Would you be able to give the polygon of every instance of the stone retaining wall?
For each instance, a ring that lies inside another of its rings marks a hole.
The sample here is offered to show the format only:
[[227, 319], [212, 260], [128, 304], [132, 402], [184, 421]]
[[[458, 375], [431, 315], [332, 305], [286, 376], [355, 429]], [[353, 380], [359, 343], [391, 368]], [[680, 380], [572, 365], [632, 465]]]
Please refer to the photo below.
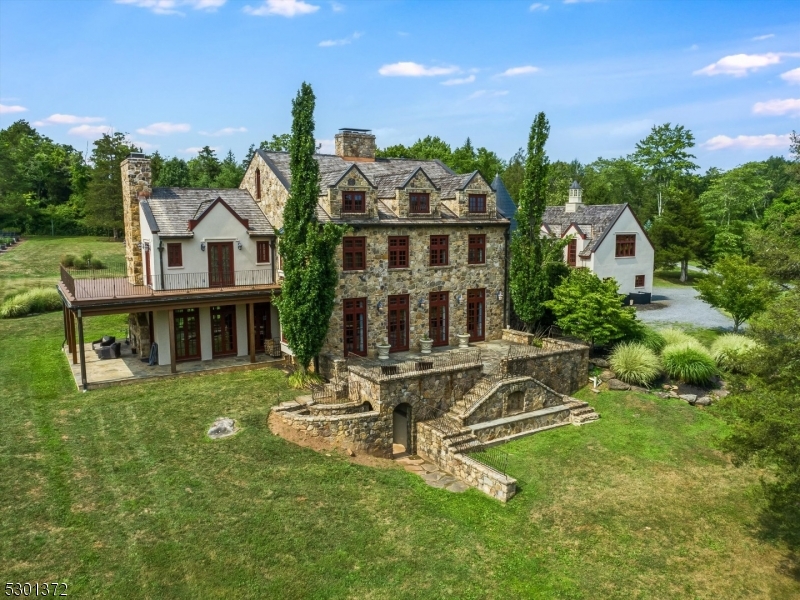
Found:
[[358, 414], [373, 411], [369, 403], [348, 402], [350, 401], [339, 404], [310, 404], [306, 405], [311, 415], [315, 415], [328, 416], [335, 415]]
[[423, 458], [433, 463], [443, 470], [450, 473], [469, 485], [503, 502], [507, 502], [516, 492], [516, 480], [501, 473], [475, 460], [464, 454], [452, 452], [446, 445], [440, 432], [425, 422], [417, 423], [417, 454]]
[[[517, 414], [535, 411], [543, 408], [557, 406], [563, 404], [564, 400], [562, 395], [530, 378], [521, 379], [504, 382], [501, 386], [464, 418], [464, 424], [470, 425], [502, 418]], [[509, 397], [516, 392], [521, 392], [525, 395], [521, 406], [516, 407], [509, 404]]]
[[494, 440], [543, 428], [548, 427], [571, 424], [571, 413], [569, 407], [564, 407], [561, 411], [540, 415], [532, 415], [526, 418], [522, 418], [508, 422], [499, 424], [489, 427], [476, 427], [473, 432], [477, 438], [483, 442], [490, 442]]
[[[519, 375], [526, 375], [540, 381], [560, 394], [569, 394], [573, 393], [588, 383], [589, 363], [589, 350], [588, 346], [560, 340], [545, 338], [543, 342], [542, 352], [528, 356], [523, 356], [504, 361], [507, 365], [508, 373]], [[514, 330], [504, 330], [504, 338], [508, 335], [528, 335]]]

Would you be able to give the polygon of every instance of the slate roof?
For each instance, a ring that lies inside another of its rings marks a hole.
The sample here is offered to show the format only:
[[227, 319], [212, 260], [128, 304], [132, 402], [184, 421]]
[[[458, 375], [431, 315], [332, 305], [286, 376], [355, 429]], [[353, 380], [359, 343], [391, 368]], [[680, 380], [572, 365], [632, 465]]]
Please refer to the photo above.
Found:
[[514, 231], [517, 227], [515, 216], [517, 208], [510, 195], [498, 174], [492, 182], [491, 186], [494, 190], [496, 194], [497, 211], [505, 217], [511, 219], [510, 231]]
[[197, 218], [220, 196], [241, 218], [248, 220], [249, 236], [275, 235], [274, 229], [260, 208], [247, 190], [237, 189], [153, 188], [150, 199], [141, 201], [150, 230], [158, 232], [161, 237], [192, 237], [193, 233], [189, 229], [189, 220]]
[[580, 256], [587, 257], [599, 246], [608, 230], [628, 206], [626, 202], [625, 204], [594, 205], [578, 205], [575, 212], [567, 213], [564, 205], [547, 207], [543, 216], [543, 223], [552, 230], [556, 227], [559, 236], [568, 229], [571, 224], [584, 225], [591, 225], [591, 235], [585, 248], [580, 252]]

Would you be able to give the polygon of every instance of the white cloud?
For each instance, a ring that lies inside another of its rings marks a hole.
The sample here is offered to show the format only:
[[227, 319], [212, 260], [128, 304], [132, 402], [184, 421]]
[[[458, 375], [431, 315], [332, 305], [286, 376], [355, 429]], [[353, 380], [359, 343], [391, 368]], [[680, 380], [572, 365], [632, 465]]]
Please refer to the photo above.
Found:
[[507, 95], [509, 92], [506, 90], [497, 90], [493, 91], [485, 90], [477, 90], [469, 96], [469, 99], [473, 99], [482, 97], [485, 98], [498, 97]]
[[151, 10], [154, 14], [169, 15], [175, 14], [183, 15], [179, 8], [183, 7], [210, 12], [214, 12], [218, 8], [224, 5], [227, 0], [115, 0], [116, 3], [130, 5]]
[[190, 131], [190, 125], [185, 123], [181, 124], [177, 124], [166, 122], [157, 122], [146, 127], [135, 130], [141, 135], [166, 135], [174, 133], [184, 133]]
[[[186, 154], [198, 154], [204, 147], [190, 147], [179, 151], [180, 152]], [[220, 147], [213, 146], [209, 148], [216, 153], [220, 152], [222, 148]]]
[[752, 41], [760, 41], [768, 39], [775, 37], [775, 34], [766, 34], [764, 35], [756, 36], [752, 38], [751, 37]]
[[236, 133], [243, 133], [249, 131], [244, 127], [226, 127], [213, 132], [200, 131], [200, 135], [217, 136], [221, 136], [232, 135]]
[[732, 75], [736, 77], [742, 77], [749, 73], [770, 65], [781, 63], [782, 56], [798, 56], [798, 53], [766, 53], [764, 54], [739, 54], [726, 56], [714, 63], [696, 71], [692, 74], [699, 75], [707, 75], [712, 76], [722, 74]]
[[340, 46], [350, 44], [357, 39], [361, 37], [364, 34], [360, 32], [354, 32], [353, 34], [345, 38], [336, 40], [329, 40], [321, 41], [319, 44], [320, 47], [327, 47]]
[[458, 67], [429, 67], [413, 62], [398, 62], [393, 64], [383, 65], [378, 72], [384, 76], [401, 76], [408, 77], [437, 76], [453, 74], [458, 71]]
[[800, 68], [796, 68], [781, 74], [781, 78], [790, 83], [791, 84], [800, 84]]
[[0, 114], [9, 114], [23, 112], [27, 111], [28, 109], [22, 106], [18, 105], [8, 105], [0, 104]]
[[699, 49], [699, 45], [695, 44], [694, 44], [687, 49], [690, 51], [695, 51]]
[[331, 2], [331, 8], [333, 12], [341, 12], [345, 10], [345, 6], [337, 2]]
[[113, 130], [113, 128], [107, 125], [101, 125], [93, 126], [95, 125], [82, 124], [68, 130], [69, 134], [90, 138], [96, 138], [108, 133], [109, 135]]
[[531, 11], [546, 11], [549, 9], [549, 5], [537, 2], [537, 3], [532, 4], [529, 9]]
[[757, 102], [752, 109], [754, 114], [771, 115], [783, 115], [787, 114], [800, 115], [800, 98], [796, 99], [775, 99], [764, 102]]
[[318, 148], [316, 151], [321, 154], [335, 154], [335, 141], [332, 139], [316, 139], [316, 141]]
[[476, 78], [474, 74], [464, 78], [459, 78], [449, 79], [440, 83], [443, 85], [451, 86], [454, 85], [460, 85], [475, 82]]
[[254, 16], [271, 16], [275, 15], [289, 18], [301, 15], [314, 13], [319, 10], [320, 6], [307, 3], [302, 0], [265, 0], [263, 4], [255, 8], [248, 5], [244, 7], [244, 12]]
[[142, 149], [142, 151], [146, 151], [155, 149], [159, 146], [154, 144], [138, 140], [129, 140], [131, 144], [132, 144]]
[[405, 37], [411, 35], [407, 32], [401, 31], [398, 31], [397, 34], [398, 36]]
[[105, 120], [103, 117], [83, 117], [72, 115], [56, 113], [42, 120], [33, 122], [37, 126], [42, 126], [58, 124], [80, 124], [101, 122]]
[[715, 136], [704, 143], [700, 146], [709, 150], [734, 149], [750, 149], [784, 147], [787, 148], [790, 142], [790, 134], [777, 135], [773, 134], [751, 136], [741, 135], [734, 138], [728, 136], [722, 135]]
[[515, 76], [526, 75], [536, 73], [540, 71], [538, 67], [527, 65], [525, 66], [509, 68], [498, 76]]
[[587, 3], [593, 2], [596, 0], [564, 0], [564, 4], [568, 4]]

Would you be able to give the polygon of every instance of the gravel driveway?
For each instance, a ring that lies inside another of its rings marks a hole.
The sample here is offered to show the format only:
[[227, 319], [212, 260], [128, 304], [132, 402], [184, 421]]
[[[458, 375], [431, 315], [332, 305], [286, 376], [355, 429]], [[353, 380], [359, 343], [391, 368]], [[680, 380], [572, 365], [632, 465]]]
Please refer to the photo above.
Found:
[[637, 306], [637, 316], [641, 321], [658, 326], [681, 323], [689, 324], [697, 327], [710, 328], [720, 328], [733, 331], [733, 321], [722, 313], [699, 299], [697, 291], [693, 287], [675, 288], [654, 287], [652, 294], [652, 304]]

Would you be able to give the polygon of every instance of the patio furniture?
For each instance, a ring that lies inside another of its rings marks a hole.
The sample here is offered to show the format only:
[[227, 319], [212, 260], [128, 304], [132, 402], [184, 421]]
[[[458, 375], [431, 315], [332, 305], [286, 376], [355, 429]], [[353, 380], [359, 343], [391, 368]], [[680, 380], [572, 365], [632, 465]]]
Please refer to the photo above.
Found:
[[282, 354], [281, 343], [279, 338], [274, 338], [270, 339], [267, 339], [265, 343], [265, 353], [269, 356], [273, 358], [281, 358]]
[[106, 346], [101, 346], [96, 350], [98, 358], [105, 359], [120, 358], [121, 354], [121, 342], [117, 342]]

